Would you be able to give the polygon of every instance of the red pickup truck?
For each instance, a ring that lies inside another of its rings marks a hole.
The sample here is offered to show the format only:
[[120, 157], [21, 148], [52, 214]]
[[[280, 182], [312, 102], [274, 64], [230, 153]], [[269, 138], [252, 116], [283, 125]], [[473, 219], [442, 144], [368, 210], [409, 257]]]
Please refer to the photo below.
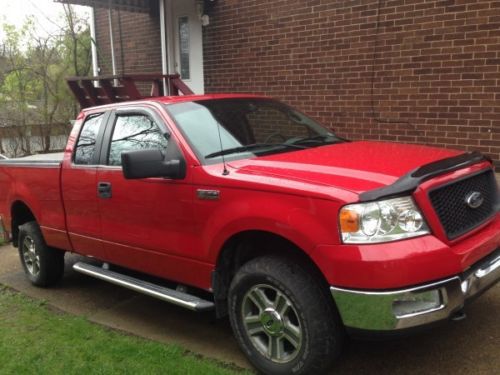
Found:
[[74, 264], [75, 270], [196, 311], [214, 310], [219, 318], [228, 315], [237, 340], [250, 362], [265, 374], [318, 373], [329, 367], [339, 353], [345, 334], [394, 334], [462, 317], [464, 304], [497, 282], [500, 277], [500, 222], [498, 190], [491, 161], [482, 155], [414, 145], [376, 142], [349, 142], [293, 108], [269, 98], [247, 95], [209, 95], [168, 97], [87, 108], [78, 117], [63, 154], [0, 161], [0, 217], [5, 229], [19, 251], [22, 264], [33, 285], [48, 286], [62, 280], [65, 252], [74, 252], [99, 260]]

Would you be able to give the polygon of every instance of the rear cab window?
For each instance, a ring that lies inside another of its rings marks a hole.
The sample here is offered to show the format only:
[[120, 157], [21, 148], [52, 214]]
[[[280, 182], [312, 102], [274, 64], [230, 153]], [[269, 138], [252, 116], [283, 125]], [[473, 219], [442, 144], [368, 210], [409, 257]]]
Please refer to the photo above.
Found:
[[91, 115], [86, 119], [82, 127], [75, 149], [73, 163], [79, 165], [89, 165], [96, 164], [96, 155], [98, 135], [103, 125], [104, 113], [98, 113], [100, 114]]

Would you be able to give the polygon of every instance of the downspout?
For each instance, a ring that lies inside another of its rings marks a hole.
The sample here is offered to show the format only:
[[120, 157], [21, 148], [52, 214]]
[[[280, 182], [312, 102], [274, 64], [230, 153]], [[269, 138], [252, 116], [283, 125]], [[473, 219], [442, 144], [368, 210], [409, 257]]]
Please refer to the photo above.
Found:
[[[162, 75], [168, 75], [167, 48], [166, 28], [165, 5], [165, 0], [160, 0], [159, 3], [160, 20], [161, 42], [162, 69]], [[163, 95], [170, 95], [170, 85], [167, 85], [167, 80], [163, 77]]]
[[[99, 75], [98, 59], [97, 50], [96, 34], [95, 19], [95, 14], [94, 7], [91, 7], [90, 14], [90, 25], [91, 45], [92, 67], [93, 72], [93, 76], [96, 77]], [[98, 81], [94, 81], [94, 86], [98, 86]]]
[[[112, 0], [109, 0], [108, 17], [109, 28], [110, 40], [111, 58], [112, 62], [112, 73], [114, 77], [117, 74], [116, 69], [115, 50], [114, 45], [113, 29], [112, 16]], [[114, 78], [114, 85], [118, 87], [118, 80]]]

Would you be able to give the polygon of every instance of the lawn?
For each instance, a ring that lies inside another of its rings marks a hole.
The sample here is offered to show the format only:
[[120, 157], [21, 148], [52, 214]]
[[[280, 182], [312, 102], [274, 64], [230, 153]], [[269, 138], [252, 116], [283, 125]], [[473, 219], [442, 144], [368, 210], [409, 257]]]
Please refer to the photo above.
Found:
[[9, 374], [119, 374], [242, 374], [238, 369], [188, 353], [180, 347], [173, 345], [167, 345], [135, 337], [94, 324], [84, 318], [73, 316], [53, 310], [39, 301], [32, 300], [22, 295], [0, 287], [0, 373]]

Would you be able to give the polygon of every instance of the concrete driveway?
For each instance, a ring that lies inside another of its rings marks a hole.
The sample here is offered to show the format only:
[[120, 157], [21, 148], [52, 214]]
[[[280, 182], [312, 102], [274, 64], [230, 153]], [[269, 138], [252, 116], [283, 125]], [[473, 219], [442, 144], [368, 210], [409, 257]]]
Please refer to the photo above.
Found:
[[[16, 249], [4, 245], [0, 250], [0, 282], [33, 298], [46, 300], [49, 304], [69, 313], [87, 317], [91, 321], [157, 341], [178, 344], [196, 353], [243, 367], [251, 367], [238, 349], [227, 320], [215, 321], [210, 314], [198, 314], [146, 297], [116, 286], [73, 272], [70, 265], [80, 258], [73, 256], [66, 256], [67, 270], [63, 283], [58, 288], [46, 289], [35, 288], [27, 282], [22, 271]], [[393, 373], [416, 374], [498, 374], [500, 370], [500, 285], [497, 285], [465, 309], [469, 318], [461, 322], [451, 323], [428, 332], [397, 341], [377, 342], [350, 341], [345, 352], [332, 373], [339, 374], [378, 374]]]

